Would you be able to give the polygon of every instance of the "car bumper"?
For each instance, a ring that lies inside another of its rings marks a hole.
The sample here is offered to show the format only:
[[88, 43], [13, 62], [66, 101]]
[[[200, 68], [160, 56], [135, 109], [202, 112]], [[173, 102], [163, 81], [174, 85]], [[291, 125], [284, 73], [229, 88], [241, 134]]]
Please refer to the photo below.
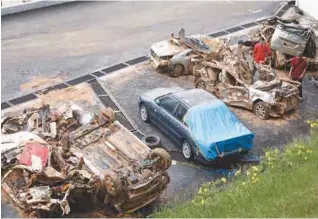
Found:
[[236, 149], [236, 150], [220, 153], [215, 159], [211, 160], [207, 160], [202, 154], [202, 153], [197, 154], [195, 158], [199, 161], [205, 164], [214, 164], [223, 159], [224, 158], [225, 158], [237, 155], [248, 152], [249, 150], [244, 149], [240, 147], [241, 148]]
[[149, 58], [150, 64], [151, 65], [153, 69], [157, 69], [167, 67], [169, 66], [169, 61], [165, 60], [159, 59], [154, 58], [151, 54], [148, 54], [148, 56], [150, 59]]
[[288, 98], [278, 103], [270, 105], [270, 115], [274, 117], [282, 117], [284, 114], [297, 109], [299, 105], [299, 98], [295, 96], [293, 96]]

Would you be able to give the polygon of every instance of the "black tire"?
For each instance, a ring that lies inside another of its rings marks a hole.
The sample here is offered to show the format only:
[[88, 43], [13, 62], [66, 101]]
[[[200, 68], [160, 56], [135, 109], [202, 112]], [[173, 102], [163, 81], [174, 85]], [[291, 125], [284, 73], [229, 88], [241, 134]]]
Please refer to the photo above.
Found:
[[261, 102], [258, 102], [254, 105], [253, 110], [254, 114], [259, 118], [263, 120], [267, 120], [269, 117], [269, 111], [267, 106], [264, 102], [260, 101]]
[[184, 72], [184, 66], [180, 64], [176, 64], [174, 65], [170, 68], [169, 73], [170, 77], [174, 77], [173, 78], [181, 76]]
[[162, 148], [156, 148], [152, 150], [150, 154], [150, 158], [155, 159], [153, 158], [159, 157], [158, 168], [163, 169], [161, 170], [166, 170], [171, 166], [172, 162], [170, 154], [164, 149]]
[[142, 139], [142, 140], [148, 147], [152, 149], [157, 148], [161, 146], [161, 140], [158, 136], [152, 135], [148, 135], [150, 136], [144, 136]]
[[205, 81], [201, 79], [199, 79], [195, 84], [195, 88], [200, 88], [206, 90], [207, 85], [206, 81]]
[[149, 114], [147, 108], [144, 104], [141, 104], [139, 108], [139, 113], [142, 121], [146, 123], [148, 123], [150, 121], [149, 116]]
[[193, 149], [192, 151], [192, 146], [190, 145], [188, 141], [185, 140], [182, 144], [182, 149], [181, 147], [183, 157], [187, 160], [192, 160], [194, 156]]

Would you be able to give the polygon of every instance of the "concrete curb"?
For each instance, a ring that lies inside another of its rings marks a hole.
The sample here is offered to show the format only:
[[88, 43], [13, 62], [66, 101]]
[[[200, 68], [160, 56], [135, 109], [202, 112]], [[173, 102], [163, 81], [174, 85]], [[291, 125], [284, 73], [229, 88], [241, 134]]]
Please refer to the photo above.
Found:
[[51, 1], [37, 0], [37, 1], [25, 3], [23, 3], [19, 5], [15, 5], [1, 8], [1, 16], [18, 13], [31, 10], [38, 9], [51, 6], [66, 3], [73, 2], [76, 0], [60, 1]]

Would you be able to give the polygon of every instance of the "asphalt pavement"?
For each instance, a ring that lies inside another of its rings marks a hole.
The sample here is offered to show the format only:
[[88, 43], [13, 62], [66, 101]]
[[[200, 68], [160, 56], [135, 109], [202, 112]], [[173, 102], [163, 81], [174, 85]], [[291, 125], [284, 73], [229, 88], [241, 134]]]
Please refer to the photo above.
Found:
[[200, 33], [209, 33], [228, 28], [274, 14], [280, 6], [280, 2], [274, 1], [248, 1], [244, 2], [222, 1], [201, 2], [193, 1], [189, 2], [179, 1], [173, 2], [169, 1], [155, 2], [109, 2], [74, 2], [2, 17], [1, 44], [2, 57], [1, 62], [2, 71], [1, 102], [3, 102], [22, 95], [30, 91], [21, 91], [19, 86], [37, 77], [51, 77], [63, 73], [70, 79], [93, 72], [98, 69], [135, 58], [146, 54], [152, 43], [166, 39], [173, 32], [177, 33], [181, 28], [185, 28], [187, 34]]

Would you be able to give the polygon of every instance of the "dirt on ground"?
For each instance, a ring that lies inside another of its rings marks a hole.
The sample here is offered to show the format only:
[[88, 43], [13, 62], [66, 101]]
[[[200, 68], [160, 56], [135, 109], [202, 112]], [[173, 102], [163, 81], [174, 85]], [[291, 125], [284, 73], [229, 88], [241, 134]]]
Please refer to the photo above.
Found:
[[230, 106], [230, 108], [240, 119], [249, 123], [256, 127], [268, 126], [280, 126], [288, 124], [290, 121], [300, 119], [301, 117], [299, 114], [299, 110], [293, 111], [289, 113], [284, 115], [284, 117], [280, 118], [271, 118], [267, 120], [262, 120], [255, 116], [252, 111], [248, 111], [248, 110], [237, 107], [234, 107]]
[[85, 101], [90, 103], [91, 104], [96, 104], [96, 98], [94, 93], [90, 86], [88, 84], [84, 83], [75, 87], [71, 87], [63, 89], [58, 90], [54, 90], [46, 94], [42, 95], [40, 95], [40, 98], [44, 104], [54, 105], [59, 102], [76, 101]]
[[59, 74], [59, 75], [52, 77], [48, 78], [44, 77], [35, 77], [33, 78], [28, 82], [21, 85], [20, 86], [21, 91], [25, 91], [35, 89], [39, 89], [44, 88], [49, 86], [54, 85], [58, 83], [62, 83], [66, 78], [66, 76], [62, 74]]

